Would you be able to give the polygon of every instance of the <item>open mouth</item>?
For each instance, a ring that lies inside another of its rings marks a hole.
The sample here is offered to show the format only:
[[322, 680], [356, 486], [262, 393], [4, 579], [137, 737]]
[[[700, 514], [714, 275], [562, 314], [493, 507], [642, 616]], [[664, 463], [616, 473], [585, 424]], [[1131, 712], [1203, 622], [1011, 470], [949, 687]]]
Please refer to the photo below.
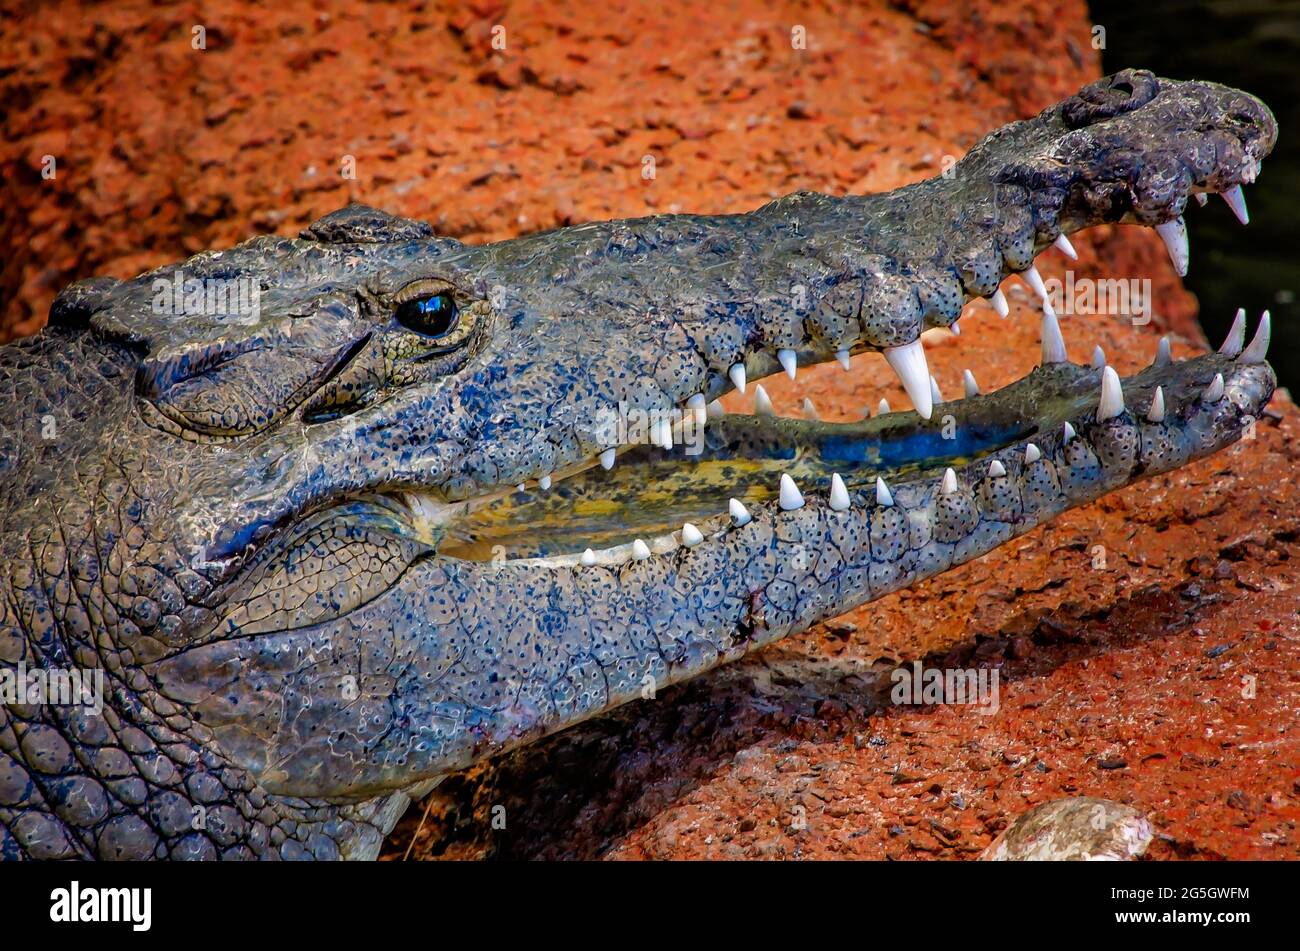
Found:
[[[1027, 469], [1046, 456], [1087, 465], [1092, 430], [1125, 413], [1142, 424], [1143, 437], [1168, 469], [1190, 460], [1223, 414], [1251, 401], [1234, 397], [1264, 360], [1271, 329], [1266, 312], [1250, 345], [1245, 345], [1245, 317], [1241, 312], [1220, 352], [1175, 362], [1163, 340], [1151, 366], [1123, 380], [1099, 358], [1089, 367], [1065, 362], [1059, 336], [1044, 338], [1043, 363], [1023, 378], [991, 394], [981, 394], [968, 376], [965, 398], [947, 402], [936, 393], [929, 421], [914, 411], [886, 411], [852, 424], [774, 417], [760, 394], [754, 415], [717, 415], [696, 410], [651, 426], [658, 438], [670, 426], [675, 449], [643, 444], [625, 449], [609, 470], [593, 460], [547, 482], [457, 506], [438, 525], [440, 555], [479, 562], [543, 559], [555, 564], [618, 564], [693, 546], [748, 522], [754, 506], [774, 505], [784, 510], [800, 509], [808, 496], [822, 496], [832, 509], [892, 505], [894, 493], [924, 491], [956, 499], [997, 490], [1009, 472]], [[431, 504], [416, 494], [406, 497], [414, 511], [428, 513]], [[1055, 328], [1055, 318], [1045, 315], [1044, 327]], [[698, 433], [698, 453], [687, 452]]]

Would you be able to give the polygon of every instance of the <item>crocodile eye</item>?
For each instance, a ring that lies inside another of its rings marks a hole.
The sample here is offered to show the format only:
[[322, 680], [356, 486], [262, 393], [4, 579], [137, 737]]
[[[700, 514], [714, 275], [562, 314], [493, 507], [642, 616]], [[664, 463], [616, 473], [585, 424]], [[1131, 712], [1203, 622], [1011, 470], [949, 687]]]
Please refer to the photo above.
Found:
[[456, 328], [459, 316], [455, 301], [449, 290], [419, 297], [401, 303], [397, 308], [394, 317], [400, 325], [413, 332], [429, 338], [442, 338]]

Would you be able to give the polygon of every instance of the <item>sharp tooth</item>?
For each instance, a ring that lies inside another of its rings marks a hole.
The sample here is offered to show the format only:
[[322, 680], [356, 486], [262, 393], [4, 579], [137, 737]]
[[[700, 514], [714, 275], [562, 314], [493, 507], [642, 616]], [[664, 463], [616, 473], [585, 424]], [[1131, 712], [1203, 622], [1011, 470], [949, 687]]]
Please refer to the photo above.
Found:
[[683, 524], [681, 532], [682, 544], [687, 548], [695, 547], [703, 541], [703, 536], [699, 529], [691, 523], [688, 522]]
[[516, 491], [521, 493], [525, 492], [526, 488], [525, 483], [522, 482], [516, 485]]
[[634, 560], [641, 561], [648, 559], [651, 553], [648, 547], [644, 541], [640, 539], [635, 539], [632, 545], [632, 555]]
[[1034, 443], [1027, 443], [1024, 458], [1026, 464], [1030, 465], [1038, 461], [1041, 457], [1041, 451]]
[[1000, 478], [1006, 476], [1006, 468], [1000, 460], [995, 459], [991, 461], [989, 468], [989, 476], [993, 478]]
[[1076, 436], [1076, 432], [1070, 421], [1065, 421], [1063, 428], [1063, 437], [1062, 442], [1067, 443]]
[[731, 366], [728, 372], [731, 380], [736, 389], [743, 395], [746, 390], [746, 373], [744, 363], [736, 363]]
[[892, 411], [887, 399], [882, 398], [877, 407], [877, 416], [888, 414]]
[[963, 372], [963, 385], [965, 397], [969, 398], [980, 395], [980, 390], [977, 382], [971, 370], [965, 369]]
[[617, 455], [615, 447], [605, 450], [600, 453], [599, 460], [602, 467], [607, 471], [612, 469], [615, 464]]
[[596, 560], [595, 554], [591, 548], [587, 548], [580, 557], [580, 562], [582, 566], [587, 567], [595, 566]]
[[552, 484], [552, 480], [550, 475], [546, 475], [539, 478], [538, 482], [539, 488], [545, 491], [550, 489]]
[[949, 327], [949, 329], [953, 335], [960, 336], [961, 330], [960, 331], [959, 321], [954, 321]]
[[1244, 364], [1256, 364], [1265, 362], [1266, 356], [1271, 337], [1271, 317], [1269, 311], [1264, 311], [1257, 329], [1256, 334], [1249, 345], [1242, 353], [1240, 359]]
[[851, 355], [849, 350], [843, 348], [836, 351], [835, 355], [838, 362], [845, 371], [851, 370]]
[[1096, 345], [1091, 359], [1091, 366], [1096, 369], [1100, 369], [1106, 366], [1106, 358], [1103, 350], [1100, 345]]
[[1097, 412], [1097, 421], [1102, 421], [1119, 416], [1125, 410], [1121, 384], [1118, 376], [1113, 368], [1106, 366], [1102, 372], [1101, 392]]
[[932, 414], [932, 402], [929, 384], [929, 373], [923, 346], [919, 339], [910, 343], [884, 350], [884, 357], [897, 375], [918, 413], [924, 419], [930, 419]]
[[934, 376], [930, 375], [929, 380], [932, 405], [937, 405], [944, 402], [936, 380]]
[[707, 399], [703, 393], [697, 393], [690, 397], [686, 403], [687, 408], [694, 410], [705, 409], [707, 405]]
[[1172, 361], [1169, 338], [1163, 335], [1158, 344], [1157, 351], [1153, 361], [1153, 366], [1159, 367], [1171, 365]]
[[754, 400], [754, 414], [762, 416], [775, 416], [774, 408], [765, 389], [761, 384], [757, 384]]
[[893, 496], [883, 478], [878, 476], [876, 482], [876, 495], [877, 503], [882, 506], [893, 506]]
[[715, 399], [707, 404], [706, 413], [706, 418], [720, 418], [726, 415], [726, 411], [719, 399]]
[[1056, 315], [1050, 308], [1045, 308], [1041, 324], [1041, 354], [1043, 365], [1066, 362], [1066, 352], [1063, 338]]
[[1221, 193], [1221, 195], [1241, 224], [1245, 225], [1249, 223], [1249, 215], [1241, 185], [1236, 185], [1226, 191]]
[[1077, 253], [1068, 238], [1066, 234], [1063, 233], [1058, 236], [1054, 242], [1054, 246], [1056, 247], [1072, 260], [1078, 260]]
[[1009, 305], [1005, 296], [999, 287], [990, 298], [990, 302], [1000, 317], [1005, 319], [1009, 313]]
[[1161, 386], [1157, 386], [1150, 406], [1146, 415], [1147, 420], [1154, 423], [1163, 422], [1165, 415], [1165, 405], [1162, 388]]
[[795, 380], [797, 372], [797, 356], [794, 350], [788, 349], [780, 349], [777, 353], [778, 361], [790, 379]]
[[729, 514], [734, 524], [738, 527], [743, 526], [750, 522], [751, 517], [744, 505], [738, 499], [732, 498], [729, 501]]
[[1036, 266], [1031, 264], [1021, 275], [1029, 286], [1036, 292], [1040, 299], [1045, 310], [1051, 310], [1050, 300], [1044, 282], [1036, 268]]
[[1234, 320], [1219, 351], [1223, 355], [1234, 358], [1240, 354], [1244, 345], [1245, 336], [1246, 313], [1244, 308], [1238, 308]]
[[1190, 253], [1187, 233], [1184, 221], [1181, 216], [1173, 220], [1156, 226], [1156, 230], [1164, 242], [1176, 271], [1181, 276], [1187, 276], [1188, 270]]
[[1216, 375], [1212, 381], [1203, 392], [1201, 397], [1202, 401], [1209, 403], [1217, 402], [1223, 398], [1225, 386], [1222, 373]]
[[845, 484], [837, 473], [832, 475], [829, 499], [829, 507], [835, 511], [847, 511], [850, 507], [850, 501]]
[[801, 410], [804, 417], [811, 421], [820, 421], [820, 417], [815, 406], [809, 398], [805, 398], [802, 402]]
[[1193, 196], [1201, 207], [1204, 207], [1208, 201], [1208, 195], [1203, 192], [1194, 192]]
[[804, 503], [803, 497], [790, 475], [783, 473], [780, 478], [779, 493], [779, 505], [781, 509], [787, 511], [796, 510], [803, 507]]
[[955, 493], [957, 490], [957, 482], [955, 472], [952, 468], [947, 468], [942, 478], [941, 485], [941, 493], [946, 495]]

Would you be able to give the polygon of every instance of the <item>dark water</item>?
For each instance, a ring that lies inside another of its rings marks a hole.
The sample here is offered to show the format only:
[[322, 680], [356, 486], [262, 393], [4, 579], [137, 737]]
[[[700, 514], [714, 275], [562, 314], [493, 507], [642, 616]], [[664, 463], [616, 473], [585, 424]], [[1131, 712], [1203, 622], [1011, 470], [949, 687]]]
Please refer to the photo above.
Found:
[[1141, 66], [1175, 79], [1206, 79], [1241, 88], [1265, 100], [1279, 122], [1279, 140], [1255, 185], [1244, 186], [1251, 224], [1242, 228], [1223, 201], [1214, 197], [1204, 209], [1190, 202], [1186, 217], [1191, 241], [1191, 267], [1185, 283], [1200, 299], [1202, 323], [1211, 342], [1220, 342], [1238, 306], [1247, 308], [1251, 329], [1263, 308], [1273, 314], [1273, 340], [1269, 356], [1283, 386], [1300, 389], [1300, 189], [1300, 0], [1096, 0], [1089, 4], [1094, 23], [1106, 27], [1105, 72]]

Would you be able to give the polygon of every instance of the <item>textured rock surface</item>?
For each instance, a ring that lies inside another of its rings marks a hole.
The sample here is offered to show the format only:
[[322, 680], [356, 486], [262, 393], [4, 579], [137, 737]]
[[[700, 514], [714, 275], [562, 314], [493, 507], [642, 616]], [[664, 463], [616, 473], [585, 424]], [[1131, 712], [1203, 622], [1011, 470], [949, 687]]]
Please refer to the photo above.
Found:
[[[934, 175], [989, 129], [1058, 100], [1098, 73], [1083, 3], [955, 4], [916, 1], [858, 9], [836, 4], [812, 12], [737, 1], [669, 17], [659, 5], [621, 15], [576, 2], [522, 10], [500, 3], [263, 9], [215, 17], [194, 5], [50, 3], [32, 24], [5, 13], [0, 50], [17, 68], [0, 76], [6, 136], [1, 144], [4, 333], [31, 333], [66, 280], [96, 272], [123, 276], [261, 231], [289, 234], [351, 198], [431, 221], [440, 232], [476, 242], [587, 219], [668, 211], [742, 211], [794, 189], [872, 192]], [[1300, 854], [1300, 740], [1296, 740], [1300, 521], [1295, 512], [1297, 435], [1290, 402], [1280, 395], [1252, 441], [1180, 472], [1118, 493], [919, 588], [892, 596], [746, 662], [444, 784], [393, 833], [390, 853], [429, 856], [796, 857], [976, 857], [1013, 818], [1039, 802], [1086, 794], [1133, 804], [1154, 822], [1153, 857], [1294, 857]], [[942, 391], [956, 394], [967, 365], [988, 389], [1022, 376], [1037, 360], [1037, 320], [1026, 294], [1012, 293], [1009, 323], [972, 304], [959, 343], [945, 338], [929, 352]], [[1179, 288], [1157, 238], [1134, 228], [1100, 228], [1078, 239], [1080, 275], [1153, 278], [1157, 325], [1175, 330], [1175, 357], [1201, 346], [1192, 299]], [[937, 665], [995, 664], [1002, 673], [1001, 709], [990, 716], [965, 707], [883, 709], [892, 662], [920, 658]], [[881, 359], [862, 357], [848, 376], [831, 364], [767, 386], [779, 413], [793, 414], [808, 396], [827, 418], [847, 419], [881, 398], [906, 401]], [[1082, 362], [1099, 341], [1122, 373], [1151, 360], [1156, 334], [1111, 316], [1064, 320], [1071, 359]], [[1064, 259], [1050, 251], [1039, 265], [1045, 277], [1063, 277]], [[206, 27], [207, 50], [191, 49], [192, 26]], [[41, 178], [42, 156], [56, 156], [56, 178]], [[505, 26], [506, 51], [493, 51], [493, 26]], [[790, 48], [795, 25], [806, 28], [807, 49]], [[1195, 268], [1196, 208], [1189, 212]]]
[[1074, 797], [1040, 804], [1017, 818], [994, 840], [980, 857], [987, 861], [1123, 861], [1139, 857], [1145, 852], [1154, 834], [1149, 821], [1132, 807], [1093, 797]]

